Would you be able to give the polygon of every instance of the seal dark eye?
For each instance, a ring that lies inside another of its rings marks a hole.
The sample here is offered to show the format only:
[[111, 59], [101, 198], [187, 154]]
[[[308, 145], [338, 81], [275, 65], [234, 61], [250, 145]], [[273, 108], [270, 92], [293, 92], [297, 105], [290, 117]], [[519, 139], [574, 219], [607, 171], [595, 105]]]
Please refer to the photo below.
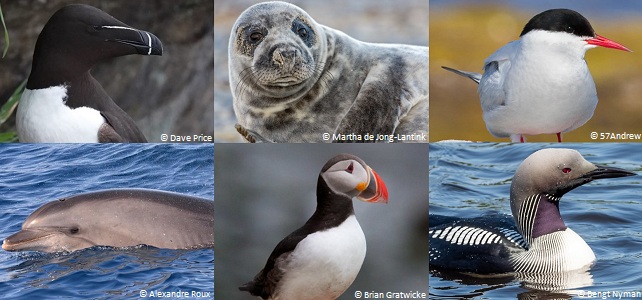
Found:
[[267, 38], [268, 34], [268, 30], [264, 27], [256, 25], [249, 25], [244, 27], [240, 25], [237, 29], [236, 43], [236, 47], [239, 52], [249, 57], [253, 57], [254, 51], [261, 42]]
[[308, 31], [304, 28], [299, 28], [298, 33], [298, 34], [302, 39], [306, 39], [308, 35]]
[[79, 230], [76, 226], [75, 228], [71, 228], [70, 231], [71, 234], [76, 234], [80, 231]]
[[310, 48], [315, 42], [315, 34], [313, 30], [307, 22], [303, 19], [299, 17], [293, 20], [291, 29], [296, 35], [300, 37], [303, 42]]
[[259, 42], [263, 37], [263, 33], [262, 33], [258, 31], [253, 31], [255, 32], [250, 33], [249, 37], [249, 41], [253, 43]]

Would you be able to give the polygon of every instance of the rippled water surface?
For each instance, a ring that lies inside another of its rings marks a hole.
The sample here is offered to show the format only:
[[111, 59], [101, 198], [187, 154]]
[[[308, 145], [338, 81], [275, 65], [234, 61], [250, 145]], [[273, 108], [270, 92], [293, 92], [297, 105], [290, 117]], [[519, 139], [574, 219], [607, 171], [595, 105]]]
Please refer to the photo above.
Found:
[[555, 299], [578, 298], [590, 292], [611, 293], [611, 298], [617, 298], [614, 292], [627, 292], [642, 291], [642, 188], [640, 184], [642, 177], [642, 144], [539, 144], [433, 143], [430, 147], [430, 213], [462, 217], [473, 217], [489, 212], [510, 213], [509, 190], [512, 176], [519, 164], [530, 154], [540, 149], [552, 147], [571, 148], [577, 150], [590, 162], [630, 170], [641, 175], [621, 178], [598, 180], [575, 189], [564, 196], [560, 204], [560, 210], [567, 226], [579, 234], [594, 251], [597, 261], [587, 275], [593, 283], [560, 293], [546, 292], [528, 288], [524, 283], [517, 280], [488, 279], [470, 278], [430, 273], [430, 289], [431, 299], [456, 299], [463, 298], [486, 299], [522, 299], [526, 298]]
[[[85, 192], [114, 188], [146, 188], [163, 190], [214, 199], [213, 175], [213, 144], [189, 145], [155, 144], [69, 145], [0, 144], [0, 236], [3, 239], [19, 230], [25, 218], [44, 203], [63, 197]], [[194, 250], [172, 250], [141, 247], [134, 249], [111, 249], [104, 247], [93, 247], [71, 253], [46, 254], [35, 252], [8, 252], [0, 249], [0, 289], [3, 299], [26, 299], [65, 298], [104, 299], [136, 298], [145, 293], [156, 292], [200, 292], [213, 298], [214, 284], [214, 249]]]

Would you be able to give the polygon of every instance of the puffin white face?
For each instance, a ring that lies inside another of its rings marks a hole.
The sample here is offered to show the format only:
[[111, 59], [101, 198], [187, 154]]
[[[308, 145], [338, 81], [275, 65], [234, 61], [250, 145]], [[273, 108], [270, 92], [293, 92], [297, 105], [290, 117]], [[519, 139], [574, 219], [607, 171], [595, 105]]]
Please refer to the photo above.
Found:
[[375, 203], [381, 202], [388, 203], [388, 198], [387, 187], [378, 175], [370, 167], [366, 166], [355, 160], [350, 159], [337, 162], [325, 171], [321, 175], [330, 189], [338, 194], [343, 194], [351, 198], [356, 196], [360, 201]]

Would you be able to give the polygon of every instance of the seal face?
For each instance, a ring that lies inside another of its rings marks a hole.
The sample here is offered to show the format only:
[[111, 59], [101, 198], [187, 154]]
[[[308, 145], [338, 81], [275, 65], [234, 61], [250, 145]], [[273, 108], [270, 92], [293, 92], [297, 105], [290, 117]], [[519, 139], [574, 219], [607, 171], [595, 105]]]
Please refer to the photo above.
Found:
[[408, 45], [376, 44], [360, 42], [339, 31], [319, 24], [300, 8], [286, 2], [264, 2], [250, 7], [240, 15], [232, 29], [229, 45], [229, 65], [231, 90], [234, 98], [234, 109], [239, 123], [236, 129], [251, 141], [276, 142], [319, 142], [346, 141], [345, 137], [352, 137], [351, 141], [369, 141], [362, 139], [367, 135], [418, 135], [427, 141], [428, 123], [428, 48]]
[[[303, 11], [299, 9], [292, 11], [283, 10], [277, 13], [269, 3], [262, 3], [254, 6], [246, 11], [236, 22], [230, 43], [230, 47], [237, 55], [234, 60], [239, 62], [242, 67], [234, 79], [240, 81], [236, 87], [232, 87], [235, 93], [243, 94], [245, 91], [251, 94], [266, 95], [276, 98], [288, 97], [296, 93], [296, 87], [308, 89], [322, 71], [317, 69], [319, 62], [319, 54], [323, 54], [319, 46], [323, 46], [315, 32], [319, 29], [313, 27], [314, 21]], [[259, 98], [251, 106], [268, 107]]]

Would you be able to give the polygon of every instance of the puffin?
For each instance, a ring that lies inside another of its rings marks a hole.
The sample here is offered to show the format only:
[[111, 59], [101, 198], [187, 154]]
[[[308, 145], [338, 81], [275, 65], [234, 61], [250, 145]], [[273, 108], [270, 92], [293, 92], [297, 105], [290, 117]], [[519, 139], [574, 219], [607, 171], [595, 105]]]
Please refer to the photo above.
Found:
[[358, 275], [366, 253], [366, 243], [365, 236], [355, 216], [352, 200], [353, 198], [370, 203], [388, 203], [387, 187], [379, 175], [360, 158], [350, 154], [339, 154], [328, 161], [323, 167], [318, 177], [317, 188], [317, 205], [316, 210], [306, 223], [280, 241], [270, 255], [263, 269], [249, 282], [239, 287], [239, 291], [246, 291], [263, 299], [278, 300], [292, 299], [303, 300], [323, 300], [336, 299], [346, 291]]
[[99, 62], [126, 55], [162, 55], [163, 50], [161, 41], [152, 33], [132, 28], [99, 9], [88, 5], [77, 4], [66, 6], [55, 12], [45, 25], [38, 37], [34, 51], [31, 72], [17, 109], [16, 126], [20, 142], [65, 142], [69, 143], [114, 142], [146, 142], [147, 140], [130, 116], [113, 101], [100, 84], [90, 73], [91, 68]]

